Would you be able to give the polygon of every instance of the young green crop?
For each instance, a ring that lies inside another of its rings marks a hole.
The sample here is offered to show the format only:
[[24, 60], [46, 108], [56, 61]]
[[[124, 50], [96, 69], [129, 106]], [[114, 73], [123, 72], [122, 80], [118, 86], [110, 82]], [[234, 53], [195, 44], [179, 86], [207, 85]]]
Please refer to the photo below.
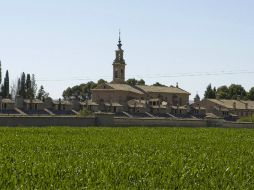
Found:
[[0, 128], [0, 189], [254, 189], [253, 175], [254, 171], [254, 131], [246, 129], [203, 129], [185, 128], [84, 128], [52, 127], [47, 128]]

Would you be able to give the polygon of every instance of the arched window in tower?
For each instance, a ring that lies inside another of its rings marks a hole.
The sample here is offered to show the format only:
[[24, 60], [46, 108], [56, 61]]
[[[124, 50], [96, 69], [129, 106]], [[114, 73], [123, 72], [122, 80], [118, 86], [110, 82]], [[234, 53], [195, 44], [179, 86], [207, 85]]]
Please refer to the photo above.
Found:
[[124, 73], [122, 68], [121, 71], [121, 76], [123, 76], [123, 72]]

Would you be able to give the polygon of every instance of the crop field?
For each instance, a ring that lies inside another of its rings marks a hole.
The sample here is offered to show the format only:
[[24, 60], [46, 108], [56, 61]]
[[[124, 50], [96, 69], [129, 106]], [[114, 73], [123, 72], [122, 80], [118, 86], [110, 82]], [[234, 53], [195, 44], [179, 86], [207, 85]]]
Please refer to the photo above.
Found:
[[83, 128], [58, 127], [50, 127], [46, 128], [0, 128], [0, 189], [254, 189], [254, 130], [246, 129], [219, 129], [211, 128], [207, 129], [181, 128]]

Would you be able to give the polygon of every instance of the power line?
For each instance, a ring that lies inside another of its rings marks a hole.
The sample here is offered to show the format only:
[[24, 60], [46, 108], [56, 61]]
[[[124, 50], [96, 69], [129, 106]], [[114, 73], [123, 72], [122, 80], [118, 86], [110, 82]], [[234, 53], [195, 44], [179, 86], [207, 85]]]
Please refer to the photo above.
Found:
[[[209, 72], [198, 72], [182, 73], [178, 73], [169, 75], [165, 74], [166, 75], [160, 74], [153, 74], [135, 75], [129, 75], [129, 78], [141, 78], [145, 79], [158, 78], [168, 78], [187, 77], [197, 77], [216, 76], [230, 75], [247, 74], [254, 74], [254, 71], [243, 70], [240, 70], [236, 71], [227, 71]], [[112, 76], [98, 76], [97, 78], [91, 77], [81, 78], [83, 77], [75, 77], [59, 79], [53, 79], [37, 78], [37, 81], [46, 82], [57, 82], [76, 81], [91, 81], [96, 80], [99, 78], [106, 79], [104, 80], [111, 79], [112, 79]]]

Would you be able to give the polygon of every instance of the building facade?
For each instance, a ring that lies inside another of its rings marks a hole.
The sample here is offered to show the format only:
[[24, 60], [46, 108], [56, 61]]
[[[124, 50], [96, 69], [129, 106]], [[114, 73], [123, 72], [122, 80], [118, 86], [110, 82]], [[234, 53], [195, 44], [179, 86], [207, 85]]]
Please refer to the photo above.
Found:
[[[121, 40], [119, 35], [118, 48], [115, 52], [115, 58], [113, 62], [113, 79], [111, 83], [105, 83], [98, 86], [94, 89], [92, 89], [92, 101], [94, 105], [98, 105], [98, 110], [103, 111], [109, 111], [113, 112], [126, 111], [126, 112], [132, 110], [132, 112], [136, 110], [142, 110], [142, 112], [148, 112], [152, 111], [157, 113], [158, 112], [169, 112], [172, 106], [179, 107], [184, 106], [188, 104], [189, 100], [190, 93], [180, 88], [171, 86], [171, 87], [152, 86], [144, 85], [130, 85], [126, 84], [125, 79], [125, 69], [126, 65], [124, 57], [124, 50], [122, 49], [122, 45]], [[158, 103], [155, 105], [157, 106], [148, 104], [153, 99], [158, 99]]]

